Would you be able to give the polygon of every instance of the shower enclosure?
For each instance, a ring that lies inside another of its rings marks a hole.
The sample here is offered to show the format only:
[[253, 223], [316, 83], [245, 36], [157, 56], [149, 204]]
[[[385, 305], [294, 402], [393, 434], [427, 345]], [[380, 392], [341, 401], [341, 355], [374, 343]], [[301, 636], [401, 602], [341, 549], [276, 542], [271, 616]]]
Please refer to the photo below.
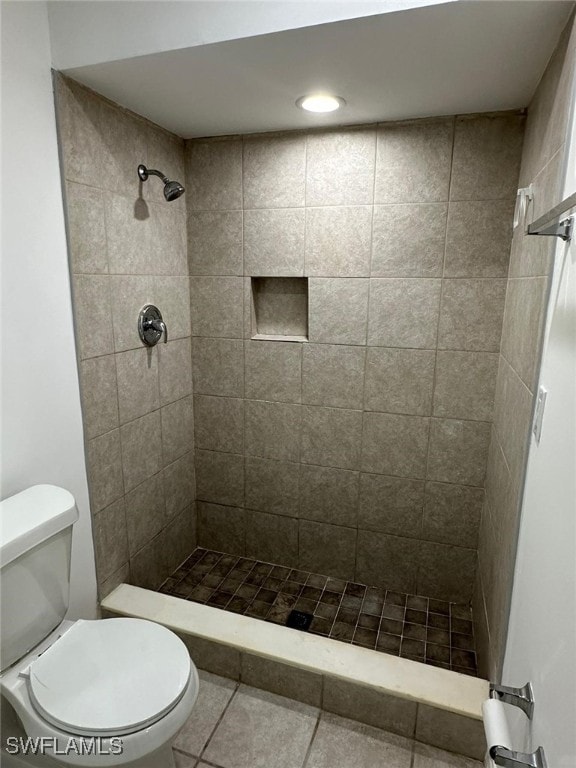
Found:
[[[309, 631], [469, 673], [476, 671], [470, 607], [478, 582], [478, 548], [497, 389], [506, 373], [500, 352], [514, 208], [526, 118], [516, 112], [430, 119], [323, 130], [182, 141], [67, 79], [56, 76], [58, 117], [66, 191], [71, 269], [100, 597], [124, 582], [284, 623], [294, 609], [308, 615]], [[168, 343], [146, 349], [137, 332], [138, 313], [148, 303], [158, 307], [169, 333]], [[168, 205], [159, 184], [141, 184], [136, 171], [139, 164], [166, 169], [169, 178], [185, 178], [186, 193]]]

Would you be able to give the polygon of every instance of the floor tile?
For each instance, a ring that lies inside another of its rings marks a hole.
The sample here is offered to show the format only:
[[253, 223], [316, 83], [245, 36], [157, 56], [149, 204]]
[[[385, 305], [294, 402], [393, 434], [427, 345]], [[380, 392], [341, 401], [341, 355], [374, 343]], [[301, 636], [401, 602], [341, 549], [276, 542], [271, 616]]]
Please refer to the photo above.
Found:
[[227, 768], [302, 768], [303, 763], [315, 728], [319, 713], [318, 709], [289, 699], [242, 685], [232, 701], [202, 757], [209, 762]]
[[196, 758], [177, 751], [178, 750], [173, 750], [174, 759], [176, 768], [195, 768], [197, 764], [197, 760]]
[[291, 611], [296, 610], [313, 616], [308, 632], [334, 639], [471, 675], [478, 674], [470, 606], [368, 586], [253, 559], [197, 548], [186, 561], [171, 574], [160, 588], [160, 592], [280, 625], [286, 625]]
[[173, 743], [175, 748], [191, 755], [200, 756], [205, 746], [234, 692], [237, 684], [227, 679], [199, 670], [200, 682], [199, 694], [192, 713]]
[[334, 715], [323, 713], [313, 741], [306, 768], [411, 768], [412, 742], [405, 738]]

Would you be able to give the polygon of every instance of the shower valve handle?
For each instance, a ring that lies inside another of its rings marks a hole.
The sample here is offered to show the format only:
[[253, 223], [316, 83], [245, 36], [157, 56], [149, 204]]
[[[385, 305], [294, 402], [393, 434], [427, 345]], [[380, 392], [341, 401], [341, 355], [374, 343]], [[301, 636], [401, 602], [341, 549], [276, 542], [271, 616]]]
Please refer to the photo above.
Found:
[[168, 333], [166, 325], [163, 320], [157, 319], [159, 320], [151, 320], [146, 322], [146, 326], [145, 330], [148, 328], [155, 330], [159, 333], [164, 335], [164, 343], [168, 343]]
[[168, 334], [167, 327], [162, 317], [160, 310], [154, 305], [145, 305], [140, 311], [138, 319], [138, 331], [142, 342], [147, 346], [152, 346], [156, 345], [163, 335], [164, 337], [164, 343], [168, 343]]

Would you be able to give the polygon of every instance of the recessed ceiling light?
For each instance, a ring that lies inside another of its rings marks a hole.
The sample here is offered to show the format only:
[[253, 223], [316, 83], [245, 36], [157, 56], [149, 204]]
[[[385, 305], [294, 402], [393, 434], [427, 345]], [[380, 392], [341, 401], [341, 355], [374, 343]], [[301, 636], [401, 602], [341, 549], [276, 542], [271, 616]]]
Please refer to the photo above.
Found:
[[343, 98], [326, 94], [311, 94], [313, 95], [303, 96], [296, 101], [296, 105], [302, 109], [311, 112], [322, 113], [331, 112], [343, 107], [346, 103]]

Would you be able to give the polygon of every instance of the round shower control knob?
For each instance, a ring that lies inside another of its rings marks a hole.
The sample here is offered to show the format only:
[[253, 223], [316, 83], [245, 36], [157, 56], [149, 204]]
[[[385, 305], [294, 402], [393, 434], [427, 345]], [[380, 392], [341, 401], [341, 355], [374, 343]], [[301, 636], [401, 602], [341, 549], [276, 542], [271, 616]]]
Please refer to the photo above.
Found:
[[139, 314], [138, 321], [138, 329], [139, 335], [143, 343], [147, 346], [155, 346], [164, 334], [164, 343], [168, 342], [168, 332], [160, 311], [155, 305], [144, 305]]

